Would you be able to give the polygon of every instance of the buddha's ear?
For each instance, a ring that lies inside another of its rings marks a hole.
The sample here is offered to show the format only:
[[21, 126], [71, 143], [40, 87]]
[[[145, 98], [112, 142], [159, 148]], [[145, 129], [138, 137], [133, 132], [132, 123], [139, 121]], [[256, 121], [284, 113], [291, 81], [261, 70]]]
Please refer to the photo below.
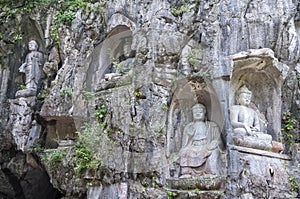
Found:
[[235, 104], [239, 104], [239, 95], [236, 94], [235, 97]]

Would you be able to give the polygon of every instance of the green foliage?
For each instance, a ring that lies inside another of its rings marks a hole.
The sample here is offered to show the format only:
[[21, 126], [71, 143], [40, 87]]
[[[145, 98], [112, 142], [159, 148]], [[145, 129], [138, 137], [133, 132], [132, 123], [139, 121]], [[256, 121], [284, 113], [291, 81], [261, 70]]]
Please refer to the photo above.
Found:
[[130, 69], [130, 67], [126, 67], [125, 65], [114, 59], [112, 62], [113, 66], [115, 67], [117, 72], [121, 74], [123, 74], [127, 73]]
[[152, 178], [152, 187], [154, 188], [158, 188], [158, 185], [156, 181], [156, 177], [154, 175]]
[[97, 170], [98, 167], [100, 163], [100, 159], [95, 155], [99, 146], [99, 144], [101, 140], [101, 136], [97, 129], [87, 124], [85, 124], [80, 132], [76, 132], [78, 136], [78, 141], [75, 147], [75, 151], [71, 160], [71, 162], [75, 165], [74, 170], [76, 174], [82, 174], [82, 172], [86, 169], [90, 169]]
[[[83, 13], [87, 10], [92, 11], [96, 13], [101, 14], [104, 20], [104, 14], [106, 10], [106, 7], [108, 0], [59, 0], [61, 1], [55, 0], [28, 0], [20, 2], [16, 0], [1, 0], [0, 7], [0, 20], [4, 22], [10, 19], [14, 19], [18, 16], [16, 15], [31, 14], [34, 9], [48, 10], [53, 7], [53, 13], [54, 11], [53, 22], [50, 30], [50, 34], [55, 44], [59, 44], [59, 36], [58, 31], [59, 27], [63, 24], [63, 25], [70, 26], [72, 22], [75, 18], [78, 11], [82, 9]], [[17, 34], [13, 36], [13, 41], [17, 41], [23, 38], [21, 34]], [[98, 6], [89, 6], [89, 3], [95, 3], [99, 2]]]
[[50, 35], [53, 39], [54, 43], [58, 45], [59, 43], [60, 45], [58, 30], [58, 25], [52, 25], [50, 28]]
[[197, 70], [197, 65], [199, 61], [200, 57], [200, 53], [199, 50], [195, 49], [192, 49], [189, 55], [188, 56], [188, 60], [190, 64], [193, 68], [195, 70]]
[[75, 166], [74, 169], [77, 174], [82, 172], [84, 169], [88, 169], [91, 168], [95, 171], [98, 167], [98, 160], [94, 159], [93, 160], [93, 156], [90, 150], [89, 151], [85, 145], [77, 145], [77, 147], [75, 150], [74, 157], [73, 155], [72, 162], [73, 162]]
[[40, 144], [36, 144], [36, 145], [30, 147], [28, 150], [29, 153], [40, 152], [44, 150], [41, 146]]
[[140, 91], [135, 91], [134, 94], [137, 98], [141, 98], [143, 95], [144, 94]]
[[[50, 88], [44, 88], [41, 94], [42, 99], [43, 98], [45, 98], [49, 95], [50, 91]], [[26, 87], [25, 86], [25, 88], [26, 88]]]
[[177, 78], [175, 77], [171, 79], [171, 83], [175, 83], [177, 80]]
[[292, 192], [293, 191], [298, 191], [299, 187], [295, 180], [296, 179], [292, 176], [290, 176], [288, 177], [290, 184]]
[[13, 39], [14, 41], [18, 41], [23, 39], [23, 35], [21, 34], [14, 34]]
[[5, 18], [5, 20], [6, 20], [13, 17], [13, 15], [14, 17], [16, 13], [20, 12], [20, 10], [16, 8], [15, 8], [11, 5], [7, 3], [1, 3], [0, 6], [0, 13], [2, 14], [1, 18]]
[[81, 94], [83, 94], [83, 97], [85, 101], [89, 101], [89, 100], [93, 99], [94, 95], [94, 93], [93, 92], [85, 91]]
[[67, 0], [60, 4], [58, 9], [59, 11], [54, 17], [54, 23], [56, 24], [60, 24], [71, 25], [71, 23], [75, 17], [77, 11], [81, 9], [84, 10], [87, 6], [88, 2], [83, 0]]
[[89, 124], [85, 124], [82, 128], [82, 130], [76, 133], [78, 137], [78, 141], [79, 145], [84, 145], [91, 153], [95, 153], [96, 152], [96, 148], [95, 147], [100, 144], [99, 143], [101, 140], [101, 135], [98, 128], [97, 127], [93, 127]]
[[67, 153], [57, 150], [55, 150], [48, 154], [49, 160], [52, 162], [61, 162], [64, 156], [65, 158], [66, 154]]
[[24, 90], [26, 89], [26, 85], [20, 85], [21, 89]]
[[92, 182], [89, 182], [86, 184], [88, 187], [92, 187], [93, 185], [93, 183]]
[[178, 194], [169, 190], [167, 191], [168, 199], [172, 199], [172, 198], [177, 196]]
[[293, 124], [294, 126], [297, 122], [297, 120], [293, 118], [288, 118], [290, 119], [286, 120], [285, 126], [286, 130], [290, 131], [294, 129]]
[[107, 114], [107, 108], [105, 104], [104, 104], [100, 106], [101, 107], [97, 109], [95, 113], [95, 116], [99, 124], [104, 127], [105, 126], [106, 126], [105, 122], [104, 122], [106, 114]]
[[171, 10], [171, 11], [174, 16], [178, 16], [182, 15], [182, 14], [190, 11], [191, 9], [189, 4], [185, 3], [184, 4], [178, 7], [173, 7]]
[[16, 0], [1, 0], [0, 7], [1, 18], [5, 18], [6, 20], [10, 18], [14, 18], [17, 14], [27, 14], [31, 12], [32, 10], [33, 9], [38, 8], [42, 9], [43, 8], [48, 9], [46, 8], [55, 3], [57, 4], [57, 0], [36, 0], [24, 1], [24, 3], [22, 4]]
[[55, 169], [58, 167], [64, 157], [68, 154], [63, 151], [57, 150], [59, 149], [55, 149], [53, 150], [46, 150], [44, 151], [45, 153], [43, 157], [42, 156], [42, 160], [47, 162], [50, 166], [50, 168]]
[[145, 187], [148, 187], [149, 186], [149, 182], [147, 181], [145, 181], [141, 184]]
[[285, 140], [289, 145], [293, 145], [294, 143], [294, 134], [296, 130], [297, 120], [294, 118], [288, 113], [284, 113], [283, 120], [283, 128], [281, 130], [284, 132]]
[[72, 96], [72, 88], [66, 87], [64, 89], [63, 87], [60, 91], [60, 94], [63, 95], [67, 95], [68, 97]]
[[59, 12], [56, 16], [55, 14], [54, 20], [56, 24], [63, 24], [70, 25], [73, 19], [75, 19], [75, 15], [76, 13], [72, 11], [62, 11], [64, 12]]
[[197, 195], [200, 194], [200, 190], [201, 189], [197, 188], [196, 187], [195, 192]]
[[166, 104], [162, 104], [161, 108], [163, 111], [167, 111], [168, 110], [168, 106]]

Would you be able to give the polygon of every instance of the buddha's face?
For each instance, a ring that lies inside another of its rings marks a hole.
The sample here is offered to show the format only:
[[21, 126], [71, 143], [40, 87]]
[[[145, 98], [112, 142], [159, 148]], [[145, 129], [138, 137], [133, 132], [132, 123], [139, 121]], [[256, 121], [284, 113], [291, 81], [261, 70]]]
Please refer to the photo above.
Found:
[[35, 42], [31, 41], [30, 43], [29, 41], [28, 47], [30, 51], [34, 51], [37, 50], [37, 46]]
[[250, 104], [252, 95], [251, 93], [241, 93], [238, 98], [238, 102], [240, 105], [247, 106]]
[[202, 122], [205, 118], [206, 110], [204, 108], [200, 107], [196, 107], [195, 109], [194, 107], [192, 111], [194, 120], [202, 120]]

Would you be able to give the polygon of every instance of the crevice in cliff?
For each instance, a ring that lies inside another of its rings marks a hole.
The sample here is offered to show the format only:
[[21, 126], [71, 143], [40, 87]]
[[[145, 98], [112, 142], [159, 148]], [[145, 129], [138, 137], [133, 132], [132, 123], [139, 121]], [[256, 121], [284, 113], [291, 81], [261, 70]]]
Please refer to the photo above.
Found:
[[25, 195], [24, 195], [22, 187], [18, 178], [8, 169], [2, 169], [2, 170], [9, 182], [15, 192], [15, 194], [14, 198], [17, 199], [25, 199]]

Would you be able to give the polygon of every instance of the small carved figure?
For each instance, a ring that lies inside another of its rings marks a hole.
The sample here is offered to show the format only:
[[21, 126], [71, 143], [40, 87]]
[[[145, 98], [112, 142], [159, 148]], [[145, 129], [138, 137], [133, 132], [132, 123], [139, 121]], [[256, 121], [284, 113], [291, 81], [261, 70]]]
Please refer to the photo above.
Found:
[[190, 123], [184, 128], [184, 132], [182, 142], [182, 148], [180, 152], [180, 156], [181, 178], [190, 177], [193, 175], [216, 174], [220, 173], [218, 170], [219, 166], [218, 163], [220, 159], [220, 147], [222, 143], [220, 135], [220, 130], [216, 123], [209, 121], [205, 121], [206, 109], [205, 105], [199, 104], [195, 104], [192, 108], [193, 117], [194, 121]]
[[230, 114], [231, 118], [231, 122], [234, 132], [234, 138], [235, 144], [252, 148], [263, 149], [272, 149], [272, 136], [261, 131], [260, 122], [259, 116], [256, 111], [250, 108], [250, 104], [252, 95], [252, 93], [244, 84], [237, 92], [237, 98], [236, 98], [238, 105], [232, 106]]
[[41, 67], [43, 63], [43, 55], [42, 53], [37, 51], [38, 49], [38, 45], [36, 41], [33, 40], [29, 42], [28, 46], [30, 53], [27, 54], [25, 61], [20, 67], [19, 70], [21, 73], [25, 73], [25, 81], [26, 89], [34, 90], [36, 91], [38, 87], [38, 84], [42, 77], [42, 72]]

